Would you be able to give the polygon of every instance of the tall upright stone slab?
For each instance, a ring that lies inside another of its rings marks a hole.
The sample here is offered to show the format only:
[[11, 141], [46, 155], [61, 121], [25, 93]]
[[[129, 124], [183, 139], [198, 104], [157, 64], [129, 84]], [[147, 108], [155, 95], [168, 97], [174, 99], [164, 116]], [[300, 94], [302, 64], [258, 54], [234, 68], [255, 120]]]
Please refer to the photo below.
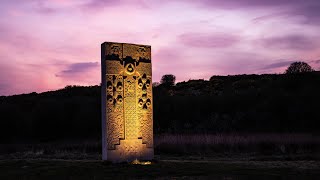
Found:
[[102, 91], [102, 159], [115, 162], [132, 161], [136, 159], [141, 160], [149, 160], [153, 159], [154, 152], [153, 145], [153, 116], [152, 81], [151, 58], [151, 46], [122, 43], [106, 42], [101, 45]]

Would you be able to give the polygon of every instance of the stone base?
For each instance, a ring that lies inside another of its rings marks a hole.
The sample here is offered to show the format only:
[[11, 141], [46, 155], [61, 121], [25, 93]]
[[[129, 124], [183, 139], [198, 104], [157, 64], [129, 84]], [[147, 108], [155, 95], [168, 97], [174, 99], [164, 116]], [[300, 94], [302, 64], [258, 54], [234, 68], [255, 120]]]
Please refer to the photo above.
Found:
[[146, 144], [142, 144], [142, 139], [128, 139], [124, 140], [120, 140], [120, 145], [116, 145], [114, 150], [107, 150], [107, 156], [105, 160], [111, 161], [116, 163], [123, 162], [131, 162], [136, 159], [139, 160], [152, 160], [154, 156], [154, 152], [153, 148], [147, 148]]

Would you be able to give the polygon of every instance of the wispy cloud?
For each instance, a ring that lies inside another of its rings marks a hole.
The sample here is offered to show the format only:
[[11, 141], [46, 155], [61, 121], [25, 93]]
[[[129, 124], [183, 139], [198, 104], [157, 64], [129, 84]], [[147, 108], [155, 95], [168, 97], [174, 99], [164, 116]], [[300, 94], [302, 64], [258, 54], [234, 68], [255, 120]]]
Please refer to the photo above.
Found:
[[263, 47], [274, 49], [283, 49], [302, 50], [311, 50], [315, 49], [319, 46], [316, 40], [316, 39], [303, 35], [295, 34], [293, 35], [288, 35], [284, 36], [276, 37], [265, 38], [261, 40], [261, 43]]
[[312, 61], [312, 62], [316, 64], [320, 64], [320, 60], [316, 60]]
[[88, 10], [92, 12], [98, 12], [103, 10], [107, 8], [126, 6], [129, 6], [133, 8], [133, 9], [140, 8], [144, 8], [142, 9], [149, 8], [150, 8], [149, 4], [150, 4], [154, 3], [152, 1], [138, 0], [91, 0], [87, 2], [82, 4], [80, 7], [84, 10]]
[[277, 62], [275, 63], [269, 64], [261, 68], [263, 70], [268, 70], [278, 68], [287, 67], [292, 63], [296, 61], [289, 61], [285, 60], [281, 62]]
[[79, 63], [75, 63], [68, 65], [67, 69], [63, 70], [57, 74], [55, 75], [58, 77], [70, 77], [74, 76], [75, 77], [79, 75], [86, 75], [84, 74], [88, 73], [93, 70], [98, 70], [99, 66], [100, 67], [98, 62], [83, 62]]
[[303, 23], [305, 23], [311, 25], [320, 25], [320, 10], [319, 12], [320, 6], [320, 1], [316, 1], [318, 2], [310, 5], [303, 5], [294, 9], [290, 11], [289, 12], [288, 14], [292, 16], [300, 16], [304, 18], [300, 21]]
[[180, 42], [187, 46], [202, 48], [224, 48], [229, 47], [233, 45], [238, 42], [239, 42], [240, 38], [237, 36], [231, 34], [219, 33], [207, 34], [209, 33], [186, 33], [179, 36], [178, 39]]
[[82, 7], [85, 8], [89, 9], [90, 10], [99, 10], [104, 9], [104, 8], [113, 6], [120, 5], [122, 4], [123, 0], [92, 0], [88, 2], [83, 4]]
[[[247, 8], [265, 8], [278, 7], [276, 8], [283, 7], [300, 7], [306, 5], [315, 5], [319, 4], [319, 0], [310, 0], [306, 1], [296, 0], [240, 0], [234, 1], [214, 0], [197, 0], [199, 1], [188, 0], [189, 3], [195, 3], [203, 5], [203, 7], [210, 8], [220, 8], [226, 9]], [[184, 0], [179, 0], [182, 1]]]

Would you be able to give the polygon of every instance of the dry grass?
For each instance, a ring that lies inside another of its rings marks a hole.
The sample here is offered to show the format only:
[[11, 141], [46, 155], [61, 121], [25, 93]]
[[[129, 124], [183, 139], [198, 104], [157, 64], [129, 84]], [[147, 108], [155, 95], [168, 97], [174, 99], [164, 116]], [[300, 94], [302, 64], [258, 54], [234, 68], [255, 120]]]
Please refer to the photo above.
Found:
[[207, 145], [218, 144], [227, 144], [231, 145], [240, 144], [251, 144], [263, 142], [269, 143], [286, 144], [301, 144], [320, 143], [320, 137], [316, 137], [310, 134], [189, 134], [191, 135], [185, 134], [180, 134], [176, 135], [170, 134], [163, 134], [165, 135], [156, 136], [155, 140], [157, 144], [168, 143], [179, 144], [203, 144]]
[[189, 154], [231, 153], [247, 153], [270, 154], [285, 154], [292, 153], [296, 154], [303, 153], [313, 153], [319, 151], [320, 138], [309, 134], [239, 134], [195, 134], [190, 135], [182, 134], [177, 135], [167, 134], [155, 137], [155, 147], [157, 151], [164, 153]]
[[[319, 157], [320, 148], [320, 137], [309, 134], [214, 134], [164, 134], [162, 135], [156, 135], [154, 138], [155, 153], [158, 155], [178, 155], [215, 156], [219, 155], [228, 156], [239, 154], [268, 155], [274, 156], [277, 155], [295, 155], [303, 154], [308, 156], [308, 159], [314, 159]], [[101, 159], [101, 144], [100, 140], [87, 140], [85, 141], [69, 141], [34, 144], [0, 144], [0, 158], [21, 159], [29, 158], [34, 159], [43, 158], [66, 159]]]
[[97, 140], [89, 140], [85, 141], [66, 141], [62, 142], [40, 143], [18, 144], [0, 144], [0, 160], [1, 156], [6, 159], [10, 158], [17, 159], [27, 159], [25, 158], [32, 159], [44, 158], [67, 159], [101, 159], [101, 142]]

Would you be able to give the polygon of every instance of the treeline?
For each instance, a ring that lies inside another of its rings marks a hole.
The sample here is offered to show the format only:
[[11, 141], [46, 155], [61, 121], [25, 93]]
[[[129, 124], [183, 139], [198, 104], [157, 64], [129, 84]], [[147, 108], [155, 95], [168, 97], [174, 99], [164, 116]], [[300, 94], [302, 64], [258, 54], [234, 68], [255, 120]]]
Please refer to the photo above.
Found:
[[224, 76], [212, 76], [209, 81], [201, 80], [190, 80], [187, 82], [181, 82], [168, 88], [160, 85], [154, 89], [155, 99], [154, 110], [156, 122], [155, 127], [156, 132], [192, 133], [197, 132], [213, 133], [220, 132], [273, 132], [277, 133], [288, 132], [306, 132], [315, 133], [319, 132], [320, 122], [319, 110], [320, 100], [320, 75], [318, 71], [313, 73], [268, 75], [246, 75]]
[[[235, 133], [272, 132], [276, 133], [299, 132], [319, 133], [320, 123], [319, 109], [320, 101], [320, 76], [319, 71], [299, 74], [259, 75], [213, 76], [208, 80], [191, 80], [169, 85], [163, 83], [153, 87], [154, 103], [154, 130], [155, 134], [168, 133]], [[63, 89], [39, 94], [35, 93], [4, 97], [0, 97], [0, 143], [35, 141], [48, 141], [81, 138], [100, 138], [101, 134], [100, 91], [100, 86], [81, 87], [77, 86], [68, 86]]]
[[0, 108], [0, 142], [14, 142], [37, 141], [47, 141], [80, 138], [99, 138], [101, 134], [101, 123], [100, 119], [101, 115], [100, 110], [101, 107], [100, 102], [100, 86], [81, 87], [79, 86], [68, 86], [65, 88], [60, 90], [47, 92], [39, 94], [35, 93], [11, 96], [1, 99]]

